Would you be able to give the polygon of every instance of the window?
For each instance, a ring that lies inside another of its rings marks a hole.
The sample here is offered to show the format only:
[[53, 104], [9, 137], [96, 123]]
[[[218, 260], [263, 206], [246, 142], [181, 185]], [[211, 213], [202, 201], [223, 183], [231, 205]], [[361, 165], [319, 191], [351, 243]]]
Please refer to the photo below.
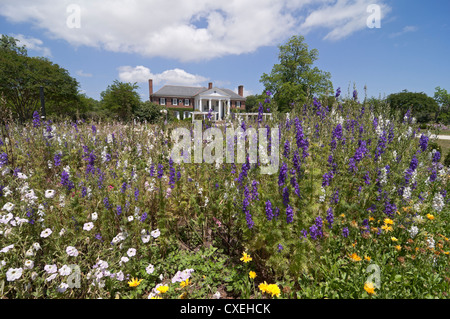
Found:
[[241, 107], [241, 102], [240, 101], [236, 101], [236, 107], [239, 108]]
[[160, 105], [165, 105], [166, 104], [165, 99], [166, 98], [160, 98]]
[[174, 98], [172, 100], [172, 105], [178, 105], [178, 99]]
[[190, 104], [190, 100], [189, 99], [185, 99], [184, 101], [184, 105], [187, 106], [191, 105]]

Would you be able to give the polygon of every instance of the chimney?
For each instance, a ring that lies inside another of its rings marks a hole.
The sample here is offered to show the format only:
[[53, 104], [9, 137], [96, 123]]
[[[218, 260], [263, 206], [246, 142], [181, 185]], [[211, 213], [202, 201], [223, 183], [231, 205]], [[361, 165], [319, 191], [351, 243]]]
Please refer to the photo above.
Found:
[[241, 86], [238, 86], [238, 93], [240, 96], [244, 97], [244, 89], [243, 85], [239, 85]]
[[209, 82], [208, 89], [212, 89], [213, 85], [213, 83], [211, 82]]
[[150, 79], [148, 80], [149, 86], [149, 94], [150, 100], [151, 102], [151, 98], [153, 94], [153, 86], [152, 79]]

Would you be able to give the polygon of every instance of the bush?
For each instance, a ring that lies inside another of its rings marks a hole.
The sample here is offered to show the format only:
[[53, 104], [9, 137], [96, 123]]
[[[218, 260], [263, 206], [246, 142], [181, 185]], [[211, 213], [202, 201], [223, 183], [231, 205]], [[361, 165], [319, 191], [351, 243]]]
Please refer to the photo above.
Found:
[[450, 166], [450, 150], [449, 150], [444, 161], [444, 166]]
[[135, 116], [140, 120], [145, 120], [150, 123], [155, 123], [162, 119], [163, 115], [161, 112], [164, 108], [157, 104], [153, 103], [149, 101], [144, 101], [146, 102], [141, 102], [140, 104], [134, 113]]

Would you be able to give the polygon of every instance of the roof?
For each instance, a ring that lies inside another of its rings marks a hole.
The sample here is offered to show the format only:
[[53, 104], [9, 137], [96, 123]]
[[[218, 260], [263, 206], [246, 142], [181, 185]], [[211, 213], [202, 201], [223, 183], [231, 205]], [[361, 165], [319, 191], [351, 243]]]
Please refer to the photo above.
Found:
[[[193, 97], [201, 93], [208, 91], [209, 89], [205, 87], [194, 87], [184, 86], [166, 85], [153, 94], [153, 96], [168, 97]], [[232, 91], [232, 90], [220, 88], [220, 90], [229, 95], [231, 99], [236, 100], [245, 100], [245, 98]]]

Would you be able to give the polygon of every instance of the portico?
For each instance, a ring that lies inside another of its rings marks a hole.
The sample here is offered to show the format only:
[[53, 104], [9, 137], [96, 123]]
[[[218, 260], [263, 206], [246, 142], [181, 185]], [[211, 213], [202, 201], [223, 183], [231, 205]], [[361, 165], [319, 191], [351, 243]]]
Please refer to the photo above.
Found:
[[231, 100], [231, 96], [225, 92], [217, 88], [212, 88], [200, 94], [195, 97], [195, 110], [201, 112], [207, 112], [210, 110], [217, 114], [218, 120], [224, 119], [230, 112]]

